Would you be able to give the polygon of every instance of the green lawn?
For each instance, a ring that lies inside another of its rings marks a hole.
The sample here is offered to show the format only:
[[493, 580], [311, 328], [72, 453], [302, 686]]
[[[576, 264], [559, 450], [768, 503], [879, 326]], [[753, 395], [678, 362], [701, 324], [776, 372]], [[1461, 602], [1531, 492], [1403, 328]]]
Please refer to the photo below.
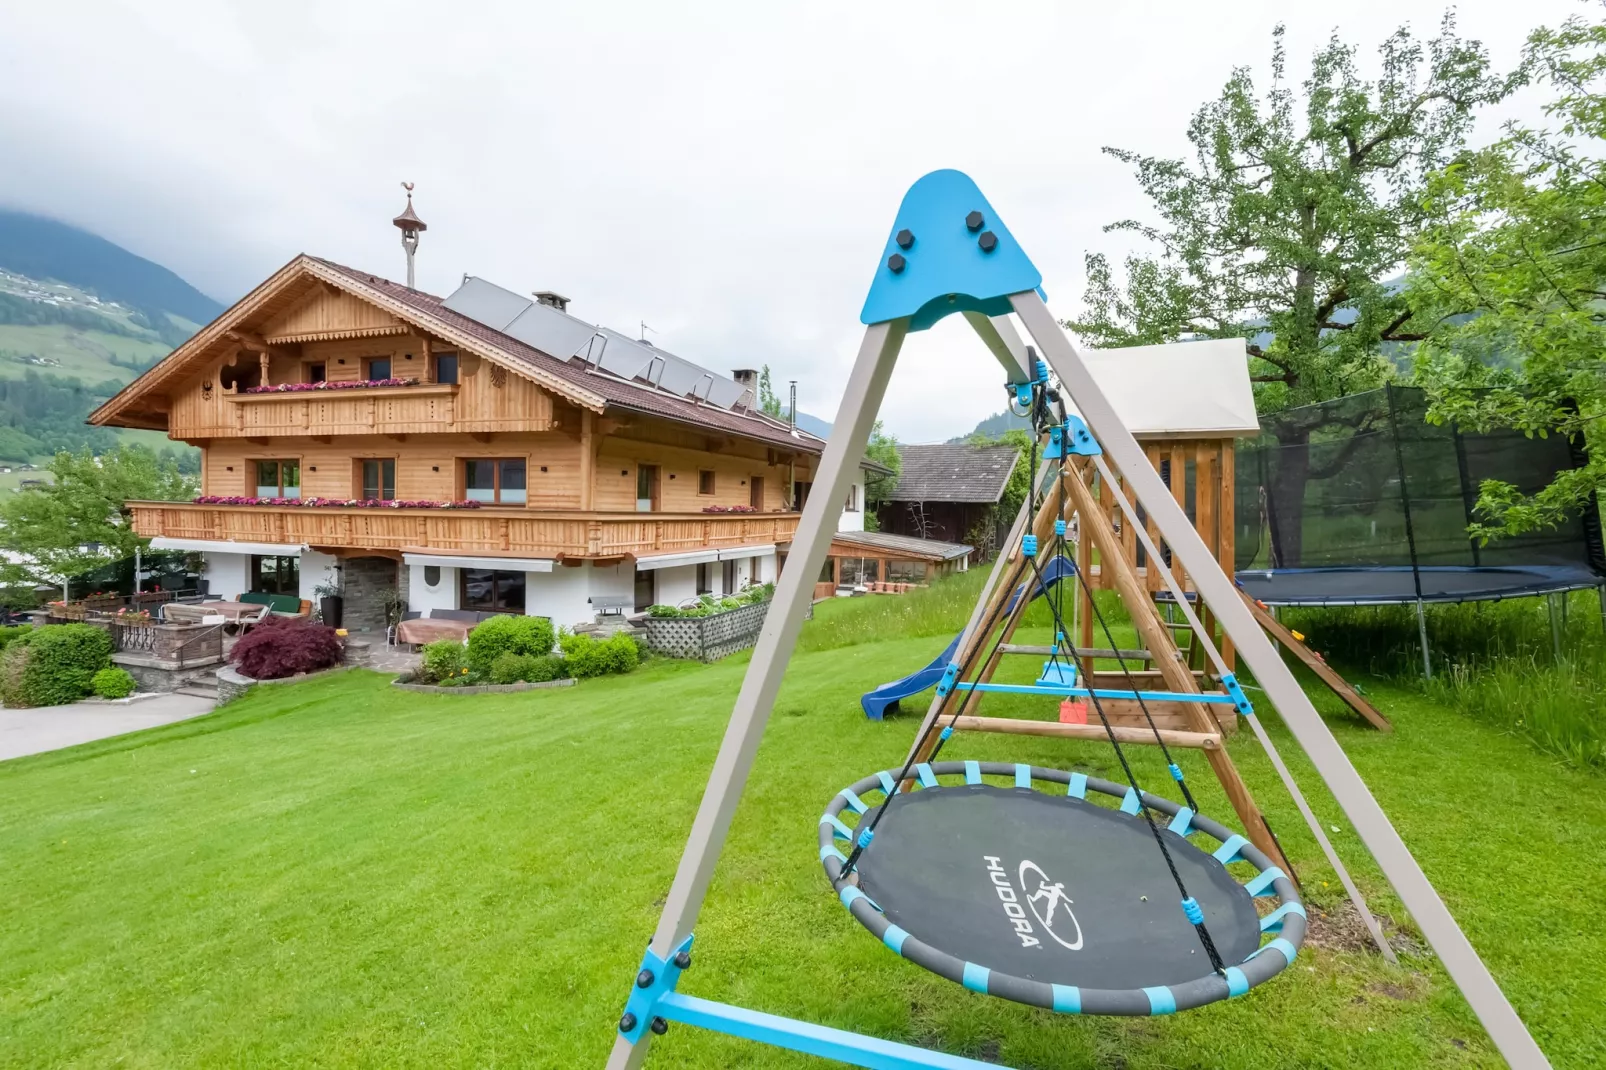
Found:
[[[712, 667], [656, 660], [634, 675], [556, 691], [466, 698], [398, 693], [367, 671], [265, 690], [198, 721], [0, 766], [0, 1066], [598, 1067], [670, 881], [747, 659], [743, 655]], [[1475, 1019], [1429, 956], [1408, 956], [1394, 969], [1361, 948], [1309, 946], [1286, 975], [1245, 998], [1162, 1020], [1064, 1018], [971, 994], [898, 959], [866, 935], [832, 898], [817, 863], [815, 821], [837, 788], [900, 759], [914, 731], [911, 717], [869, 724], [856, 706], [861, 690], [925, 663], [943, 644], [920, 637], [795, 656], [698, 930], [699, 951], [683, 991], [1031, 1068], [1497, 1067]], [[1320, 700], [1342, 742], [1557, 1067], [1605, 1066], [1606, 780], [1560, 768], [1522, 741], [1434, 706], [1415, 693], [1378, 687], [1372, 693], [1399, 730], [1383, 737]], [[1318, 904], [1337, 905], [1343, 896], [1247, 732], [1232, 747]], [[824, 1064], [678, 1026], [655, 1046], [651, 1067], [812, 1067]], [[1109, 770], [1107, 750], [1043, 740], [958, 736], [948, 755]], [[1398, 917], [1398, 906], [1286, 733], [1270, 726], [1380, 912]], [[1205, 766], [1194, 754], [1183, 759], [1207, 809], [1225, 809]], [[1315, 938], [1343, 942], [1343, 928], [1316, 919]], [[1158, 783], [1157, 762], [1147, 753], [1140, 768]]]
[[[0, 324], [0, 378], [22, 379], [28, 371], [76, 379], [91, 385], [114, 379], [125, 382], [134, 377], [131, 367], [111, 363], [110, 357], [143, 362], [165, 355], [172, 348], [157, 340], [146, 340], [100, 331], [89, 331], [56, 324], [34, 326], [30, 325]], [[43, 365], [29, 361], [30, 357], [45, 360]]]

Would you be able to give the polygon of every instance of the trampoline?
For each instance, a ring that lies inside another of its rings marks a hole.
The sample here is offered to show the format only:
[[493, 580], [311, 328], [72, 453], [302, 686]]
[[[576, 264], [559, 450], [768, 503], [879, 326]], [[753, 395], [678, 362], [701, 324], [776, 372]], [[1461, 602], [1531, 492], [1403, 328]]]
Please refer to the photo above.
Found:
[[1554, 564], [1521, 566], [1426, 566], [1414, 570], [1409, 566], [1366, 566], [1252, 570], [1238, 571], [1237, 584], [1247, 593], [1266, 605], [1322, 606], [1345, 606], [1478, 601], [1548, 594], [1599, 587], [1604, 579], [1587, 565]]
[[1465, 431], [1452, 422], [1428, 423], [1428, 401], [1421, 389], [1393, 386], [1262, 417], [1260, 438], [1239, 443], [1236, 453], [1235, 508], [1237, 581], [1248, 594], [1269, 605], [1369, 605], [1477, 601], [1556, 593], [1606, 585], [1606, 562], [1596, 504], [1555, 527], [1504, 537], [1482, 545], [1468, 534], [1483, 481], [1497, 480], [1530, 495], [1588, 461], [1580, 445], [1560, 436], [1530, 439], [1512, 430]]
[[[826, 876], [853, 917], [889, 948], [915, 964], [975, 991], [1066, 1013], [1134, 1016], [1166, 1014], [1237, 996], [1277, 975], [1293, 961], [1305, 935], [1305, 912], [1292, 881], [1241, 836], [1177, 803], [1097, 778], [1019, 764], [948, 761], [915, 767], [911, 791], [897, 791], [896, 773], [882, 771], [835, 795], [819, 823], [820, 855]], [[861, 853], [847, 881], [841, 843], [868, 843], [865, 832], [883, 807], [891, 819], [877, 824], [873, 849]], [[1143, 807], [1163, 815], [1166, 851], [1158, 852]], [[1207, 927], [1223, 969], [1215, 970], [1196, 933], [1196, 917]], [[1189, 889], [1191, 907], [1180, 908], [1167, 857]], [[1262, 919], [1253, 900], [1272, 895], [1280, 904]], [[1242, 883], [1227, 866], [1245, 861], [1254, 874]], [[985, 781], [986, 777], [1008, 778], [1009, 786]]]

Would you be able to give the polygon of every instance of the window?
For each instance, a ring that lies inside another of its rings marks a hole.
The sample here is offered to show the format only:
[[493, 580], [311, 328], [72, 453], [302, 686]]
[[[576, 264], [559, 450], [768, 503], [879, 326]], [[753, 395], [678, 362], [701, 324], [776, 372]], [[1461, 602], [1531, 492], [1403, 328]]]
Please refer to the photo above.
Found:
[[715, 472], [711, 470], [699, 470], [698, 475], [698, 495], [711, 496], [715, 494]]
[[824, 583], [834, 583], [836, 579], [836, 567], [837, 559], [828, 557], [825, 562], [817, 582]]
[[470, 500], [498, 504], [521, 505], [527, 503], [526, 476], [526, 461], [521, 458], [508, 459], [469, 459], [464, 462], [464, 479], [465, 497]]
[[361, 461], [361, 478], [360, 497], [364, 500], [396, 500], [395, 475], [396, 461], [392, 457], [382, 459], [365, 459]]
[[737, 562], [733, 559], [722, 561], [722, 593], [728, 596], [737, 591]]
[[436, 382], [446, 384], [455, 384], [459, 382], [459, 361], [458, 354], [453, 352], [435, 354], [435, 374]]
[[476, 569], [460, 569], [460, 608], [482, 612], [524, 614], [526, 605], [526, 578], [523, 572]]
[[844, 511], [849, 512], [859, 512], [859, 484], [851, 484], [844, 506]]
[[657, 510], [659, 491], [659, 466], [642, 464], [637, 467], [636, 507], [638, 512], [650, 512]]
[[432, 588], [436, 587], [440, 584], [441, 576], [441, 567], [437, 565], [425, 565], [423, 571], [423, 580], [426, 586]]
[[369, 357], [365, 362], [365, 378], [369, 381], [391, 379], [391, 357]]
[[875, 559], [851, 558], [842, 558], [841, 563], [841, 584], [845, 586], [853, 586], [878, 582], [879, 578], [879, 561]]
[[750, 495], [749, 506], [755, 510], [763, 510], [765, 506], [764, 497], [764, 478], [760, 476], [752, 476], [750, 480]]
[[299, 461], [294, 459], [274, 460], [259, 460], [255, 462], [256, 474], [255, 497], [269, 497], [300, 498]]
[[326, 364], [323, 362], [305, 364], [305, 381], [308, 383], [318, 383], [326, 381]]
[[927, 576], [927, 566], [925, 562], [906, 560], [889, 560], [887, 564], [887, 580], [891, 582], [912, 583], [921, 583], [925, 581]]
[[259, 593], [300, 596], [299, 569], [299, 558], [292, 556], [266, 556], [252, 555], [250, 562], [250, 573], [251, 591]]
[[[226, 364], [220, 368], [218, 376], [219, 385], [224, 391], [238, 390], [260, 385], [260, 365], [256, 362], [248, 362], [238, 366]], [[242, 362], [247, 358], [242, 357]]]
[[696, 580], [696, 594], [712, 594], [711, 579], [711, 569], [709, 563], [699, 563], [696, 567], [697, 571]]

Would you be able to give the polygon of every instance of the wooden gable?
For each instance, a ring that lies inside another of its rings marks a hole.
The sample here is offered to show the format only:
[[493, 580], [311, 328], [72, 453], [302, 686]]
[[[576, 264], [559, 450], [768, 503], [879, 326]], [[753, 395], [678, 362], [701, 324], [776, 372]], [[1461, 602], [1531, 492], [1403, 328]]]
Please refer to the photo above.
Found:
[[297, 306], [271, 320], [264, 327], [262, 333], [268, 343], [280, 344], [368, 337], [408, 333], [409, 328], [398, 317], [355, 295], [326, 284], [319, 286]]

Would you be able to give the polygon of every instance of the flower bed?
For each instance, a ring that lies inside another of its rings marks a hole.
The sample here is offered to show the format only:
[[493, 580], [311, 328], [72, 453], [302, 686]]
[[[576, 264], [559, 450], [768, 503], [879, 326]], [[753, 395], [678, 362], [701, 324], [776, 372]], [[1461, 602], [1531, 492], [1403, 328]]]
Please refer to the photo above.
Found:
[[300, 498], [200, 495], [192, 500], [193, 504], [206, 505], [354, 508], [391, 509], [476, 509], [482, 506], [481, 502], [470, 500], [444, 501], [418, 500], [343, 499], [314, 497]]
[[416, 385], [421, 381], [416, 378], [389, 378], [376, 380], [326, 381], [310, 383], [289, 383], [250, 387], [239, 390], [241, 394], [294, 393], [366, 388], [406, 387]]

